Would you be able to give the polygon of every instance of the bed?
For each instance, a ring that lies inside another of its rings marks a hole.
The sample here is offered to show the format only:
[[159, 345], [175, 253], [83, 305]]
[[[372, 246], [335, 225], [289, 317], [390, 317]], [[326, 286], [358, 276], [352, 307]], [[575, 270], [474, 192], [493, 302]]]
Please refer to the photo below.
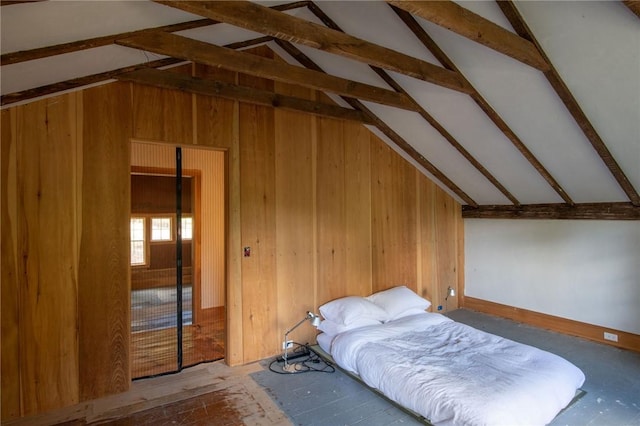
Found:
[[353, 296], [336, 300], [322, 306], [320, 311], [324, 319], [319, 328], [322, 332], [318, 337], [319, 346], [330, 354], [340, 368], [356, 375], [367, 385], [381, 392], [385, 396], [436, 425], [545, 425], [573, 400], [585, 377], [581, 370], [566, 360], [554, 354], [481, 331], [454, 321], [440, 314], [424, 312], [430, 303], [405, 287], [401, 286], [363, 298]]

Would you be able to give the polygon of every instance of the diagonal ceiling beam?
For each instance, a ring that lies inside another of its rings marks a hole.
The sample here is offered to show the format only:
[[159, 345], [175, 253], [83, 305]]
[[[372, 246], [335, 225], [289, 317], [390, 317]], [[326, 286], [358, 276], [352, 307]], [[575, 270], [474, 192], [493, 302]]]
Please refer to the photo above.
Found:
[[[33, 88], [0, 96], [0, 105], [7, 105], [25, 101], [65, 91], [72, 90], [87, 86], [106, 82], [113, 79], [118, 75], [144, 68], [159, 68], [172, 66], [184, 62], [184, 60], [175, 58], [165, 58], [159, 60], [143, 63], [95, 74]], [[225, 45], [225, 47], [235, 49], [240, 49], [272, 41], [271, 37], [264, 36], [259, 38]]]
[[115, 78], [120, 80], [169, 89], [179, 90], [202, 95], [219, 97], [236, 101], [308, 113], [327, 117], [357, 121], [367, 124], [373, 124], [371, 120], [361, 111], [289, 96], [282, 95], [267, 91], [250, 88], [224, 82], [199, 78], [177, 73], [150, 68], [146, 68], [119, 75]]
[[640, 0], [623, 0], [623, 2], [639, 19], [640, 17]]
[[497, 3], [518, 34], [534, 43], [543, 56], [551, 66], [549, 71], [543, 73], [560, 98], [597, 153], [608, 168], [633, 205], [640, 206], [640, 196], [631, 183], [601, 138], [559, 74], [546, 55], [522, 16], [512, 1], [498, 1]]
[[297, 84], [302, 86], [409, 110], [415, 111], [419, 107], [405, 95], [389, 90], [329, 75], [301, 67], [288, 64], [284, 62], [232, 50], [189, 38], [163, 32], [158, 32], [116, 41], [118, 44], [187, 60], [278, 81]]
[[[27, 61], [49, 57], [61, 54], [74, 52], [114, 44], [117, 39], [132, 37], [154, 31], [177, 32], [220, 23], [209, 18], [191, 21], [134, 31], [92, 38], [50, 46], [22, 51], [12, 52], [7, 53], [0, 56], [0, 62], [3, 66]], [[310, 1], [307, 0], [273, 6], [273, 9], [283, 11], [307, 6]], [[33, 0], [29, 0], [26, 2], [33, 2]]]
[[[468, 204], [473, 207], [479, 206], [475, 201], [421, 154], [392, 129], [382, 120], [358, 100], [345, 97], [341, 98], [355, 109], [361, 111], [369, 117], [377, 128], [395, 144], [429, 172], [444, 185]], [[278, 41], [278, 44], [300, 63], [308, 68], [321, 72], [323, 72], [322, 68], [313, 61], [290, 42], [282, 41]]]
[[287, 41], [298, 43], [407, 75], [454, 90], [469, 93], [469, 88], [458, 74], [430, 63], [334, 30], [312, 22], [270, 9], [255, 3], [243, 1], [174, 1], [156, 0], [156, 2], [192, 13], [244, 28]]
[[[527, 160], [565, 202], [570, 205], [575, 204], [569, 196], [542, 164], [526, 146], [509, 126], [491, 106], [478, 91], [474, 88], [474, 92], [470, 95], [475, 102], [504, 134]], [[398, 8], [391, 6], [392, 9], [422, 43], [434, 56], [440, 62], [447, 68], [458, 72], [462, 75], [455, 64], [426, 32], [410, 13]]]
[[397, 7], [456, 33], [542, 71], [547, 71], [550, 66], [538, 51], [533, 43], [470, 11], [449, 0], [426, 1], [387, 0], [387, 2]]
[[[515, 205], [520, 205], [519, 201], [476, 159], [430, 114], [421, 106], [416, 102], [419, 107], [418, 112], [422, 118], [430, 124], [437, 131], [473, 166], [503, 194], [508, 199]], [[314, 3], [310, 2], [308, 6], [309, 10], [321, 20], [327, 26], [338, 31], [343, 31], [337, 24]], [[411, 97], [387, 72], [380, 68], [370, 65], [371, 69], [375, 72], [388, 84], [398, 92]], [[292, 45], [276, 39], [274, 41], [295, 57], [295, 51], [290, 51], [287, 47]], [[300, 59], [299, 62], [304, 63]]]

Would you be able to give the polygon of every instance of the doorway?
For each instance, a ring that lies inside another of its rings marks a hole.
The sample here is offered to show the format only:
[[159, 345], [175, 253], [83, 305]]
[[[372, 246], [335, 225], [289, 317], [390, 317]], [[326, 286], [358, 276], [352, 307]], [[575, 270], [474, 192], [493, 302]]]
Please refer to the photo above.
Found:
[[224, 152], [210, 150], [172, 147], [168, 145], [134, 142], [132, 146], [131, 167], [131, 331], [132, 375], [134, 379], [179, 371], [183, 368], [204, 362], [224, 358], [225, 326], [225, 189]]

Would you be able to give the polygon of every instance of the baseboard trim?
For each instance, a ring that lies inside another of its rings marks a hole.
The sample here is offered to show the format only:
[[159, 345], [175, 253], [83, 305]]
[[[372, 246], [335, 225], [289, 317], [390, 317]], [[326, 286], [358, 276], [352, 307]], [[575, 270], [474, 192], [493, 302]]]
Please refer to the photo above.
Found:
[[[513, 320], [534, 326], [570, 335], [584, 338], [609, 345], [640, 352], [640, 335], [581, 322], [524, 309], [466, 296], [461, 307], [472, 310]], [[616, 334], [618, 337], [618, 342], [604, 340], [604, 332]]]

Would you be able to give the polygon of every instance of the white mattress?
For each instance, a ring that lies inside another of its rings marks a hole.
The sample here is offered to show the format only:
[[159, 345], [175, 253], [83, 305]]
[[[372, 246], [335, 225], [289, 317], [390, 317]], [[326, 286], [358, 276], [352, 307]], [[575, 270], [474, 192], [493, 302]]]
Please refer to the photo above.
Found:
[[585, 377], [581, 370], [563, 358], [542, 350], [493, 335], [453, 321], [439, 314], [425, 313], [404, 318], [377, 326], [369, 326], [339, 334], [329, 342], [332, 356], [340, 367], [359, 375], [364, 382], [384, 393], [387, 397], [427, 418], [435, 425], [543, 425], [551, 421], [573, 398], [577, 389], [583, 384]]

